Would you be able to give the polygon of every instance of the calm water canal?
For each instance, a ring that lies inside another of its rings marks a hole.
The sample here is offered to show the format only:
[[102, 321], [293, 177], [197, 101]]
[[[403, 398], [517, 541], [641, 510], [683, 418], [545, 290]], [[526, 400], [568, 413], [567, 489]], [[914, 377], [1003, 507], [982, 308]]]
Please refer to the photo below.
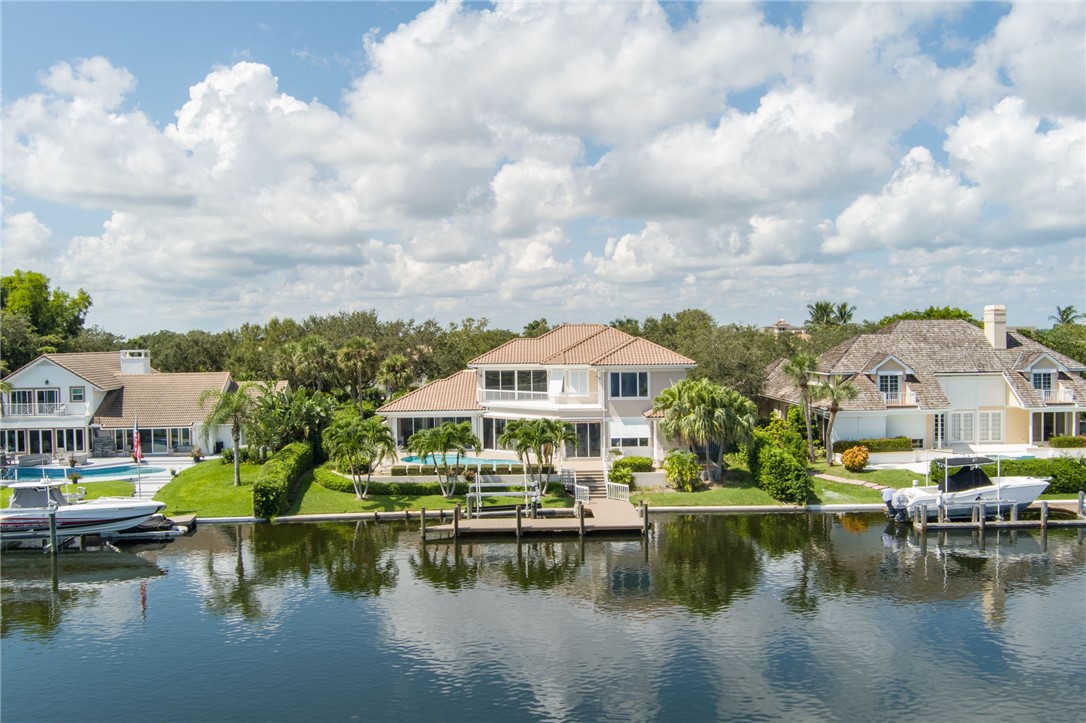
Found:
[[923, 545], [909, 532], [894, 533], [881, 516], [776, 515], [660, 517], [651, 540], [501, 542], [419, 545], [418, 531], [401, 525], [205, 526], [190, 538], [132, 553], [76, 553], [62, 556], [56, 590], [46, 555], [8, 552], [2, 558], [2, 654], [0, 714], [4, 720], [419, 720], [802, 720], [955, 719], [1082, 720], [1086, 689], [1086, 542], [1081, 531], [987, 535], [983, 547], [969, 534]]

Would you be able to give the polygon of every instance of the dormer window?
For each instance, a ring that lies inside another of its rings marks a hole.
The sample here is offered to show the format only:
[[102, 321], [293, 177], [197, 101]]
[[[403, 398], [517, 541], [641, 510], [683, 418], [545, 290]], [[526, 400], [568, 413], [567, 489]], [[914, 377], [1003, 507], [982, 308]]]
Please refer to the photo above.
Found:
[[897, 401], [900, 397], [900, 375], [894, 374], [879, 374], [878, 379], [879, 390], [886, 401]]
[[1032, 372], [1032, 386], [1036, 389], [1044, 391], [1052, 391], [1053, 375], [1051, 372]]

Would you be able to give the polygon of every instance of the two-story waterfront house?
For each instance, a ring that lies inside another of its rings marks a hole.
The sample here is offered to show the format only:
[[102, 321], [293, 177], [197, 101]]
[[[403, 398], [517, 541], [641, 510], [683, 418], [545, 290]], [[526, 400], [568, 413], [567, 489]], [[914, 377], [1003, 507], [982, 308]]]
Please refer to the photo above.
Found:
[[650, 413], [654, 397], [683, 378], [696, 362], [642, 338], [635, 337], [609, 326], [590, 324], [565, 324], [537, 338], [516, 338], [470, 361], [466, 370], [428, 384], [379, 408], [378, 413], [386, 418], [401, 449], [415, 431], [448, 422], [470, 421], [486, 452], [501, 450], [498, 440], [510, 419], [556, 418], [573, 424], [578, 440], [563, 451], [566, 459], [602, 460], [610, 448], [618, 448], [628, 455], [642, 455], [661, 460], [668, 447]]
[[169, 454], [201, 446], [206, 453], [214, 452], [217, 446], [231, 444], [228, 426], [204, 431], [202, 422], [209, 410], [199, 406], [199, 396], [206, 390], [226, 391], [237, 388], [227, 372], [189, 373], [161, 373], [151, 368], [148, 350], [127, 350], [115, 352], [43, 354], [6, 377], [0, 428], [0, 444], [8, 457], [59, 459], [130, 454], [134, 446], [134, 432], [139, 433], [142, 454]]
[[[959, 320], [902, 320], [871, 334], [863, 334], [820, 355], [817, 372], [808, 380], [812, 384], [836, 378], [850, 381], [859, 393], [856, 399], [842, 403], [833, 430], [834, 441], [903, 436], [910, 438], [915, 448], [956, 448], [982, 451], [994, 445], [1041, 446], [1053, 436], [1083, 434], [1082, 412], [1086, 409], [1085, 365], [1007, 328], [1005, 306], [987, 306], [984, 312], [984, 328]], [[770, 366], [764, 397], [771, 407], [782, 410], [799, 403], [799, 395], [790, 378], [781, 371], [782, 360]], [[824, 418], [829, 415], [825, 402], [816, 403], [815, 412]]]

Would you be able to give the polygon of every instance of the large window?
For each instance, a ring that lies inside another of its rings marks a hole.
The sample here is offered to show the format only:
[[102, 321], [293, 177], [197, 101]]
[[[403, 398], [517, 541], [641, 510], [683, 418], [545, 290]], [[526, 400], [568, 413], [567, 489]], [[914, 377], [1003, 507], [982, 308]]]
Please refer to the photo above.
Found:
[[951, 412], [949, 415], [949, 441], [953, 443], [965, 443], [974, 441], [974, 412]]
[[597, 421], [587, 423], [573, 423], [576, 436], [576, 441], [572, 443], [566, 442], [566, 458], [581, 457], [601, 457], [601, 424]]
[[458, 424], [465, 421], [470, 421], [470, 417], [457, 417], [453, 418], [445, 417], [410, 417], [399, 419], [398, 425], [399, 431], [397, 442], [399, 446], [406, 446], [407, 442], [415, 432], [440, 426], [446, 423], [453, 423]]
[[999, 442], [1003, 440], [1002, 427], [1002, 412], [996, 411], [989, 412], [981, 411], [977, 415], [978, 442]]
[[1032, 377], [1032, 386], [1036, 389], [1046, 391], [1051, 391], [1053, 387], [1052, 383], [1053, 375], [1049, 372], [1033, 372]]
[[498, 440], [504, 432], [508, 420], [504, 419], [497, 419], [485, 418], [483, 421], [483, 447], [487, 449], [507, 449], [507, 446], [501, 446], [498, 442]]
[[490, 401], [527, 399], [534, 399], [547, 396], [547, 374], [546, 370], [494, 370], [484, 372], [484, 384], [485, 398]]
[[610, 372], [610, 398], [647, 398], [649, 393], [647, 372]]

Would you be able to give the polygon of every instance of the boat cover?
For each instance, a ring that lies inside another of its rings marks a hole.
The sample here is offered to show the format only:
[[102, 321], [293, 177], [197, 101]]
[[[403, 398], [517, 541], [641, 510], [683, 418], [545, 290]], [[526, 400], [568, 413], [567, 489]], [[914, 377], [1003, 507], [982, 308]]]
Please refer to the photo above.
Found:
[[944, 493], [959, 492], [977, 488], [989, 486], [993, 484], [991, 480], [980, 467], [963, 467], [941, 482], [939, 486]]

